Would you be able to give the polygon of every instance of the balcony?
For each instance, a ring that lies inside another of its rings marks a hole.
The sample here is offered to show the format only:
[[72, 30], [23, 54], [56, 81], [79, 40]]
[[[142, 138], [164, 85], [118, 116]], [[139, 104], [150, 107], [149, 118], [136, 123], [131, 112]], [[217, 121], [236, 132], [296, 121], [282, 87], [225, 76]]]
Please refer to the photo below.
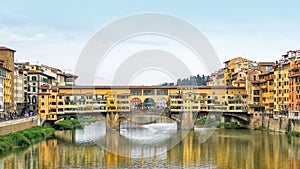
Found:
[[176, 112], [174, 113], [182, 112], [183, 111], [183, 107], [177, 107], [173, 106], [175, 107], [172, 106], [170, 109], [171, 112]]
[[289, 112], [289, 114], [288, 118], [291, 119], [296, 120], [300, 120], [299, 112]]
[[96, 98], [96, 101], [106, 101], [106, 99], [104, 98]]
[[183, 101], [181, 101], [175, 100], [177, 101], [172, 100], [170, 104], [170, 106], [182, 106], [183, 105]]
[[117, 107], [115, 106], [107, 106], [107, 112], [117, 112]]
[[171, 103], [173, 101], [179, 101], [183, 102], [183, 98], [170, 98]]

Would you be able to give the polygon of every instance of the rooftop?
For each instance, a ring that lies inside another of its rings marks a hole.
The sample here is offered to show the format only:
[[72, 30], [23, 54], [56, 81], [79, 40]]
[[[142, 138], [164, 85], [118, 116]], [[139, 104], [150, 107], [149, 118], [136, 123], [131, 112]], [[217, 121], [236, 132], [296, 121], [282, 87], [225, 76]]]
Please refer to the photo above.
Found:
[[268, 65], [274, 66], [275, 64], [275, 62], [259, 62], [259, 65], [269, 66]]
[[15, 52], [17, 52], [15, 50], [8, 48], [4, 46], [0, 46], [0, 50], [9, 50]]

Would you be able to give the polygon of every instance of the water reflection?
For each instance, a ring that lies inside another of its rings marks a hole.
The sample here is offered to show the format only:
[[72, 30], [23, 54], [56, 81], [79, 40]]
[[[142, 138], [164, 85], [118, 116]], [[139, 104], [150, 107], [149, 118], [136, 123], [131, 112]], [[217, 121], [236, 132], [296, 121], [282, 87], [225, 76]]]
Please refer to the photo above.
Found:
[[100, 139], [105, 137], [106, 133], [105, 123], [98, 121], [100, 122], [96, 122], [91, 125], [88, 125], [81, 129], [76, 130], [76, 131], [77, 132], [72, 134], [76, 136], [75, 142], [78, 143], [86, 143], [93, 142], [95, 140]]
[[[133, 129], [124, 130], [120, 133], [112, 132], [103, 133], [98, 127], [104, 127], [100, 124], [96, 123], [87, 128], [94, 132], [86, 133], [81, 130], [73, 131], [63, 131], [57, 132], [57, 138], [50, 139], [33, 146], [25, 151], [11, 154], [1, 159], [0, 160], [0, 168], [10, 169], [11, 168], [113, 168], [205, 168], [278, 168], [282, 169], [295, 168], [300, 168], [300, 138], [288, 137], [284, 134], [247, 130], [227, 130], [217, 129], [214, 133], [205, 143], [201, 143], [201, 131], [197, 130], [182, 134], [187, 134], [185, 138], [178, 144], [169, 150], [168, 144], [176, 137], [179, 137], [177, 130], [164, 131], [168, 136], [155, 142], [147, 142], [145, 138], [136, 138], [135, 136], [142, 135], [152, 130], [159, 133], [163, 126], [155, 125], [151, 129], [151, 125]], [[91, 139], [100, 142], [105, 142], [105, 146], [112, 146], [112, 151], [107, 151], [102, 147], [92, 143]], [[120, 157], [120, 152], [124, 155]], [[165, 151], [167, 153], [160, 153]]]

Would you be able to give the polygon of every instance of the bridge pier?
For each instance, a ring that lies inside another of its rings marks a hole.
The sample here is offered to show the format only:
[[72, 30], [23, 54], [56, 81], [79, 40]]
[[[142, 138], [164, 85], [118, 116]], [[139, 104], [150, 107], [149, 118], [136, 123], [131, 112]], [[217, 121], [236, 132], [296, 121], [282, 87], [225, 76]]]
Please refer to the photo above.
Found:
[[106, 129], [109, 130], [120, 130], [120, 122], [119, 113], [117, 112], [113, 112], [115, 113], [107, 113], [106, 116]]
[[194, 129], [194, 125], [193, 112], [189, 111], [182, 111], [184, 112], [180, 112], [180, 117], [179, 119], [181, 120], [177, 121], [177, 129], [180, 130], [192, 130]]

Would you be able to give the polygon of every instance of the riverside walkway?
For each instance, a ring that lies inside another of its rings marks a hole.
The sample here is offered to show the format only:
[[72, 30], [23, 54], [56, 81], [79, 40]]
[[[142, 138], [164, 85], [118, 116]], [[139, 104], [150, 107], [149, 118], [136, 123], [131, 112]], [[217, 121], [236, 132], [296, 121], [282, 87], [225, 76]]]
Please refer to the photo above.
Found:
[[34, 126], [36, 126], [40, 125], [39, 116], [31, 116], [27, 117], [11, 120], [4, 121], [0, 122], [0, 135], [3, 135], [18, 131], [23, 130], [30, 128]]

